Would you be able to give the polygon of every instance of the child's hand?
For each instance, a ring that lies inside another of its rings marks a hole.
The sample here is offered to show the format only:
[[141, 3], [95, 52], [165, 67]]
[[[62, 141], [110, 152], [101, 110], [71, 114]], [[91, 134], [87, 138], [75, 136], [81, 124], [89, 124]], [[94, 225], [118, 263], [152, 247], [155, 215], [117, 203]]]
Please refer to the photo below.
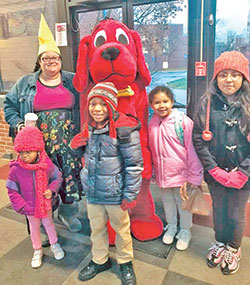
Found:
[[124, 200], [123, 198], [122, 203], [120, 206], [123, 211], [131, 209], [135, 207], [136, 205], [136, 200], [135, 200], [128, 202], [125, 198]]
[[188, 190], [192, 190], [200, 188], [198, 187], [200, 186], [187, 182], [186, 182], [181, 186], [180, 191], [180, 195], [182, 200], [185, 201], [189, 199], [188, 192], [187, 194]]
[[183, 182], [185, 183], [180, 187], [180, 195], [182, 200], [185, 201], [189, 199], [189, 198], [187, 194], [187, 182]]
[[51, 199], [52, 195], [52, 191], [49, 189], [47, 189], [43, 194], [46, 199]]

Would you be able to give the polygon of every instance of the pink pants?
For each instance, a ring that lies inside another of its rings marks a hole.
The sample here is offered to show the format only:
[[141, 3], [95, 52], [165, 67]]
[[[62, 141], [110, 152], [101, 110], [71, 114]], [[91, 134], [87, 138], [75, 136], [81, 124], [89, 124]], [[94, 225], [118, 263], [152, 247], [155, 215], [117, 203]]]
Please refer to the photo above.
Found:
[[29, 219], [30, 233], [31, 239], [33, 247], [36, 250], [41, 249], [41, 242], [40, 227], [41, 221], [42, 223], [48, 236], [50, 244], [55, 244], [58, 240], [57, 234], [55, 228], [54, 222], [52, 216], [52, 212], [49, 212], [47, 217], [42, 219], [36, 218], [33, 216], [27, 215], [28, 221]]

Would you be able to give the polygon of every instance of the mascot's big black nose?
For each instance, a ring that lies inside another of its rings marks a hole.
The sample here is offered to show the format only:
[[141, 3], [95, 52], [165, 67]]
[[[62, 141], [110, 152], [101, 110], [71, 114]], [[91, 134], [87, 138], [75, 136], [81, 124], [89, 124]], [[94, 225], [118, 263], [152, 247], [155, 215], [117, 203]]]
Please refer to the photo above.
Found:
[[110, 48], [106, 48], [105, 51], [104, 49], [101, 55], [104, 59], [111, 61], [116, 59], [120, 52], [119, 49], [118, 49], [114, 47], [108, 47]]

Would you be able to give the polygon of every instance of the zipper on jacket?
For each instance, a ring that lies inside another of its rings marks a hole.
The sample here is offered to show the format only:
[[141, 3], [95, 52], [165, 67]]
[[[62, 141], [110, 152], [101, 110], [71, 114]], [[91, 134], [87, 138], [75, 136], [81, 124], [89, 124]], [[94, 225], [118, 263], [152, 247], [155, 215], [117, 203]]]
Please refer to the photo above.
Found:
[[101, 145], [103, 144], [99, 143], [98, 157], [98, 161], [102, 160], [101, 159]]
[[159, 181], [163, 181], [164, 171], [164, 169], [163, 165], [164, 165], [162, 157], [162, 153], [160, 143], [161, 145], [160, 140], [163, 136], [162, 131], [162, 124], [161, 126], [162, 121], [162, 119], [159, 125], [159, 130], [157, 144], [157, 148], [159, 159], [159, 167], [158, 171]]

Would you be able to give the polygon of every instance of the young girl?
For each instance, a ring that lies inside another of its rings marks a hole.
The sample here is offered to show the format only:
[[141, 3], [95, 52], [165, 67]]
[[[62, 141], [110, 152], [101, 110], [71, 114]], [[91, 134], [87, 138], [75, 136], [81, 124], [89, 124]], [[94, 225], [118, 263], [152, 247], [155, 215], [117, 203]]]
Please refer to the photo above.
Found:
[[[179, 192], [181, 187], [186, 182], [190, 183], [190, 187], [194, 188], [200, 185], [202, 178], [202, 166], [195, 152], [192, 142], [192, 131], [193, 123], [191, 119], [177, 110], [172, 108], [174, 100], [172, 91], [168, 88], [164, 86], [158, 86], [149, 93], [149, 101], [151, 106], [154, 111], [154, 114], [149, 124], [149, 144], [152, 154], [156, 181], [161, 193], [167, 224], [166, 231], [163, 237], [164, 244], [172, 244], [176, 235], [178, 241], [175, 247], [179, 250], [184, 250], [188, 248], [191, 237], [190, 229], [192, 225], [192, 213], [181, 208], [182, 200]], [[177, 208], [180, 216], [180, 230], [177, 236]]]
[[52, 217], [51, 204], [51, 198], [57, 196], [57, 192], [62, 182], [62, 176], [58, 169], [47, 156], [44, 147], [43, 134], [35, 127], [27, 126], [17, 133], [14, 143], [14, 148], [18, 155], [15, 161], [10, 162], [10, 170], [6, 185], [11, 203], [15, 211], [26, 216], [29, 222], [31, 239], [34, 250], [34, 254], [31, 263], [32, 268], [37, 268], [41, 266], [43, 253], [41, 246], [40, 227], [41, 220], [47, 232], [51, 246], [51, 250], [57, 260], [64, 258], [64, 252], [60, 245], [59, 246], [57, 235]]
[[250, 193], [250, 185], [249, 181], [250, 171], [250, 94], [249, 61], [242, 53], [235, 51], [223, 52], [215, 61], [213, 78], [212, 78], [210, 91], [202, 96], [198, 106], [194, 121], [193, 138], [195, 148], [205, 170], [204, 178], [208, 185], [211, 195], [213, 203], [213, 217], [215, 236], [215, 241], [209, 249], [207, 257], [207, 263], [209, 267], [215, 267], [220, 264], [222, 272], [227, 275], [237, 272], [239, 268], [239, 263], [241, 256], [241, 249], [240, 247], [244, 231], [245, 217], [245, 209]]

